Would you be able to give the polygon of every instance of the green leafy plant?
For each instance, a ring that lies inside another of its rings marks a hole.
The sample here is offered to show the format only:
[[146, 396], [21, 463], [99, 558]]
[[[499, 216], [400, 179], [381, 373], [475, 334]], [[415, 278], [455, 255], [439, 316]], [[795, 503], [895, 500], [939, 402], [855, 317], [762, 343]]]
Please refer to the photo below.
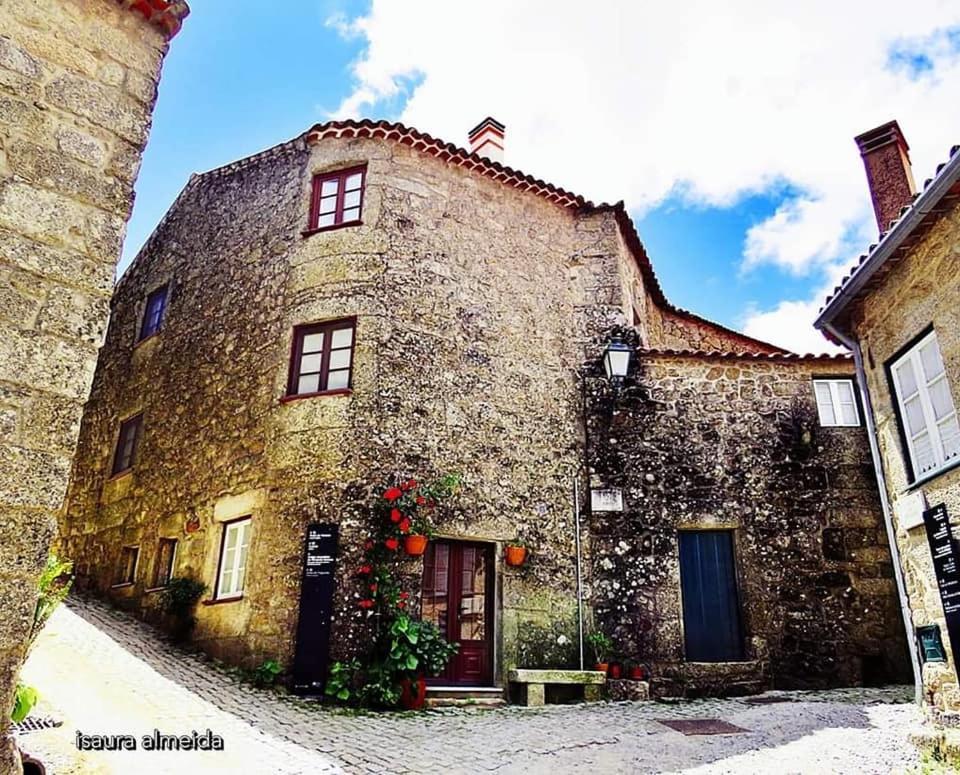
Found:
[[199, 581], [188, 577], [172, 577], [160, 595], [160, 603], [162, 611], [174, 618], [174, 636], [178, 639], [186, 638], [195, 625], [193, 611], [197, 603], [206, 590], [206, 585]]
[[606, 661], [612, 651], [613, 645], [612, 640], [604, 633], [600, 631], [593, 631], [586, 639], [592, 648], [596, 659], [597, 663], [602, 663]]
[[363, 560], [355, 573], [361, 593], [356, 602], [362, 616], [370, 621], [373, 630], [370, 646], [357, 662], [340, 662], [332, 666], [326, 694], [344, 701], [354, 699], [363, 704], [381, 707], [393, 707], [399, 702], [401, 681], [441, 672], [457, 648], [446, 642], [436, 627], [411, 616], [407, 610], [410, 594], [401, 587], [397, 569], [404, 537], [414, 534], [432, 536], [433, 530], [431, 516], [442, 500], [452, 497], [459, 489], [460, 475], [448, 473], [429, 485], [413, 479], [400, 480], [379, 492], [372, 505], [371, 510], [376, 528], [363, 544]]
[[18, 682], [16, 689], [14, 707], [10, 717], [14, 723], [20, 723], [27, 717], [40, 698], [36, 689]]
[[50, 554], [38, 581], [38, 589], [39, 593], [34, 615], [29, 642], [31, 646], [53, 612], [66, 598], [72, 585], [72, 562], [60, 559], [54, 554]]
[[276, 660], [268, 659], [252, 671], [252, 680], [255, 685], [262, 688], [273, 686], [283, 671], [282, 667]]
[[330, 666], [325, 688], [325, 694], [342, 702], [348, 701], [354, 696], [355, 678], [357, 673], [360, 669], [360, 663], [358, 659], [354, 658], [345, 662], [337, 661]]

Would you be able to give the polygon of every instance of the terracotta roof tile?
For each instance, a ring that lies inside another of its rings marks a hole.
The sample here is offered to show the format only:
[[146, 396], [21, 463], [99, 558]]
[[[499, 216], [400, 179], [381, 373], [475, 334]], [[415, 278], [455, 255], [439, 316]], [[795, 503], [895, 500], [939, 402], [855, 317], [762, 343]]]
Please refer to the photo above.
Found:
[[853, 359], [849, 353], [834, 354], [826, 353], [817, 354], [813, 353], [799, 354], [785, 351], [769, 353], [717, 351], [719, 350], [707, 351], [688, 349], [654, 348], [638, 349], [638, 356], [666, 356], [737, 360], [765, 361], [769, 362], [788, 361], [792, 362], [809, 361], [818, 361], [848, 362]]
[[168, 38], [175, 36], [180, 29], [184, 20], [188, 15], [190, 11], [188, 4], [182, 0], [116, 0], [120, 5], [138, 13], [151, 23], [163, 30]]

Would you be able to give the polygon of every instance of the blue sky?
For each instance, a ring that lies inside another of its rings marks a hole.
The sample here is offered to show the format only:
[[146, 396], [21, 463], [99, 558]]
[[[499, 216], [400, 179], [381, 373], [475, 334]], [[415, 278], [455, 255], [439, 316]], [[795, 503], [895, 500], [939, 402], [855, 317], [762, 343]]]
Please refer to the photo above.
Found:
[[[490, 112], [507, 124], [507, 163], [598, 201], [626, 200], [669, 299], [702, 315], [798, 349], [823, 349], [808, 320], [829, 285], [874, 235], [863, 173], [852, 136], [896, 116], [910, 139], [918, 179], [929, 173], [960, 135], [957, 117], [941, 107], [960, 98], [960, 10], [939, 0], [922, 1], [908, 21], [864, 23], [861, 5], [877, 11], [878, 0], [839, 10], [824, 0], [813, 0], [801, 15], [779, 15], [760, 0], [739, 0], [747, 16], [718, 15], [709, 2], [695, 18], [603, 1], [589, 15], [575, 2], [490, 2], [485, 26], [501, 31], [497, 37], [479, 36], [468, 15], [438, 0], [270, 3], [197, 0], [165, 63], [151, 137], [142, 166], [121, 269], [127, 265], [192, 173], [207, 170], [288, 139], [332, 115], [398, 119], [463, 146], [467, 129]], [[812, 43], [804, 37], [805, 25], [816, 32]]]

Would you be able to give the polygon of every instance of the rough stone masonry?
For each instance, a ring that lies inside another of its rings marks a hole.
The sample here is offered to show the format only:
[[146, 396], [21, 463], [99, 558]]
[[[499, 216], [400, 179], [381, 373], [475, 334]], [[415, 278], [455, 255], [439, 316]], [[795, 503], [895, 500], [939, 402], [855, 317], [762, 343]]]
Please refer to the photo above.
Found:
[[184, 3], [133, 3], [110, 0], [3, 0], [0, 4], [0, 548], [0, 773], [20, 770], [7, 729], [17, 674], [24, 657], [36, 600], [36, 578], [45, 560], [66, 488], [83, 405], [86, 400], [106, 322], [115, 268], [133, 197], [133, 186], [147, 138], [161, 65], [169, 40], [188, 11]]
[[[573, 481], [588, 471], [625, 491], [628, 512], [608, 520], [594, 514], [584, 536], [586, 586], [598, 623], [611, 632], [623, 657], [650, 662], [662, 691], [717, 691], [734, 684], [833, 685], [882, 679], [896, 673], [902, 640], [862, 428], [825, 429], [806, 459], [796, 462], [785, 425], [796, 403], [808, 414], [813, 406], [813, 378], [821, 370], [850, 377], [849, 361], [797, 357], [676, 308], [666, 300], [623, 205], [598, 205], [401, 125], [364, 120], [323, 124], [267, 151], [191, 178], [119, 284], [85, 419], [62, 527], [63, 547], [77, 563], [78, 581], [148, 619], [161, 620], [157, 590], [176, 540], [176, 575], [197, 577], [209, 590], [196, 611], [195, 642], [226, 661], [251, 666], [273, 658], [288, 666], [294, 654], [304, 533], [310, 521], [338, 523], [341, 541], [332, 630], [333, 657], [348, 656], [366, 641], [370, 625], [358, 607], [360, 548], [370, 529], [368, 501], [394, 472], [427, 476], [450, 469], [464, 473], [464, 492], [435, 525], [445, 542], [486, 546], [495, 582], [487, 594], [492, 684], [503, 687], [510, 668], [564, 667], [576, 658]], [[684, 656], [676, 550], [679, 529], [720, 525], [740, 530], [748, 661], [701, 664], [699, 678]], [[295, 327], [333, 320], [353, 320], [352, 384], [336, 393], [290, 394]], [[627, 320], [641, 352], [640, 390], [624, 395], [619, 429], [604, 436], [604, 411], [591, 396], [603, 381], [588, 375], [589, 444], [585, 436], [581, 367], [597, 364], [610, 328]], [[314, 182], [336, 172], [365, 168], [361, 218], [330, 231], [310, 228]], [[238, 519], [250, 525], [242, 594], [217, 596], [228, 526]], [[143, 429], [134, 460], [116, 466], [120, 424], [138, 416]], [[169, 298], [161, 331], [141, 337], [146, 301], [161, 288]], [[404, 581], [414, 609], [420, 605], [424, 562], [409, 558]], [[524, 539], [532, 557], [520, 568], [500, 560], [504, 544]], [[653, 607], [654, 639], [636, 641]], [[892, 643], [888, 665], [875, 644]]]

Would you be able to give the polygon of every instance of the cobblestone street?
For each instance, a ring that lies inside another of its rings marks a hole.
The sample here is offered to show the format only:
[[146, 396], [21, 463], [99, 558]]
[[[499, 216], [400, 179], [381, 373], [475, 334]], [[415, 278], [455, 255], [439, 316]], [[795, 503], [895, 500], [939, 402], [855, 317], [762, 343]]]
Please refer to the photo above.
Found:
[[[918, 761], [905, 736], [920, 721], [906, 688], [769, 694], [763, 703], [745, 699], [551, 706], [545, 708], [451, 709], [414, 714], [357, 714], [334, 711], [244, 684], [200, 656], [185, 653], [164, 642], [149, 626], [96, 602], [74, 598], [51, 619], [25, 669], [24, 680], [40, 689], [43, 700], [36, 713], [64, 721], [62, 726], [21, 736], [22, 748], [41, 756], [55, 773], [147, 773], [500, 772], [871, 773], [901, 772]], [[156, 728], [170, 735], [210, 729], [226, 740], [223, 752], [76, 752], [74, 733], [143, 735]], [[660, 723], [663, 719], [721, 719], [747, 731], [734, 734], [687, 736]]]

